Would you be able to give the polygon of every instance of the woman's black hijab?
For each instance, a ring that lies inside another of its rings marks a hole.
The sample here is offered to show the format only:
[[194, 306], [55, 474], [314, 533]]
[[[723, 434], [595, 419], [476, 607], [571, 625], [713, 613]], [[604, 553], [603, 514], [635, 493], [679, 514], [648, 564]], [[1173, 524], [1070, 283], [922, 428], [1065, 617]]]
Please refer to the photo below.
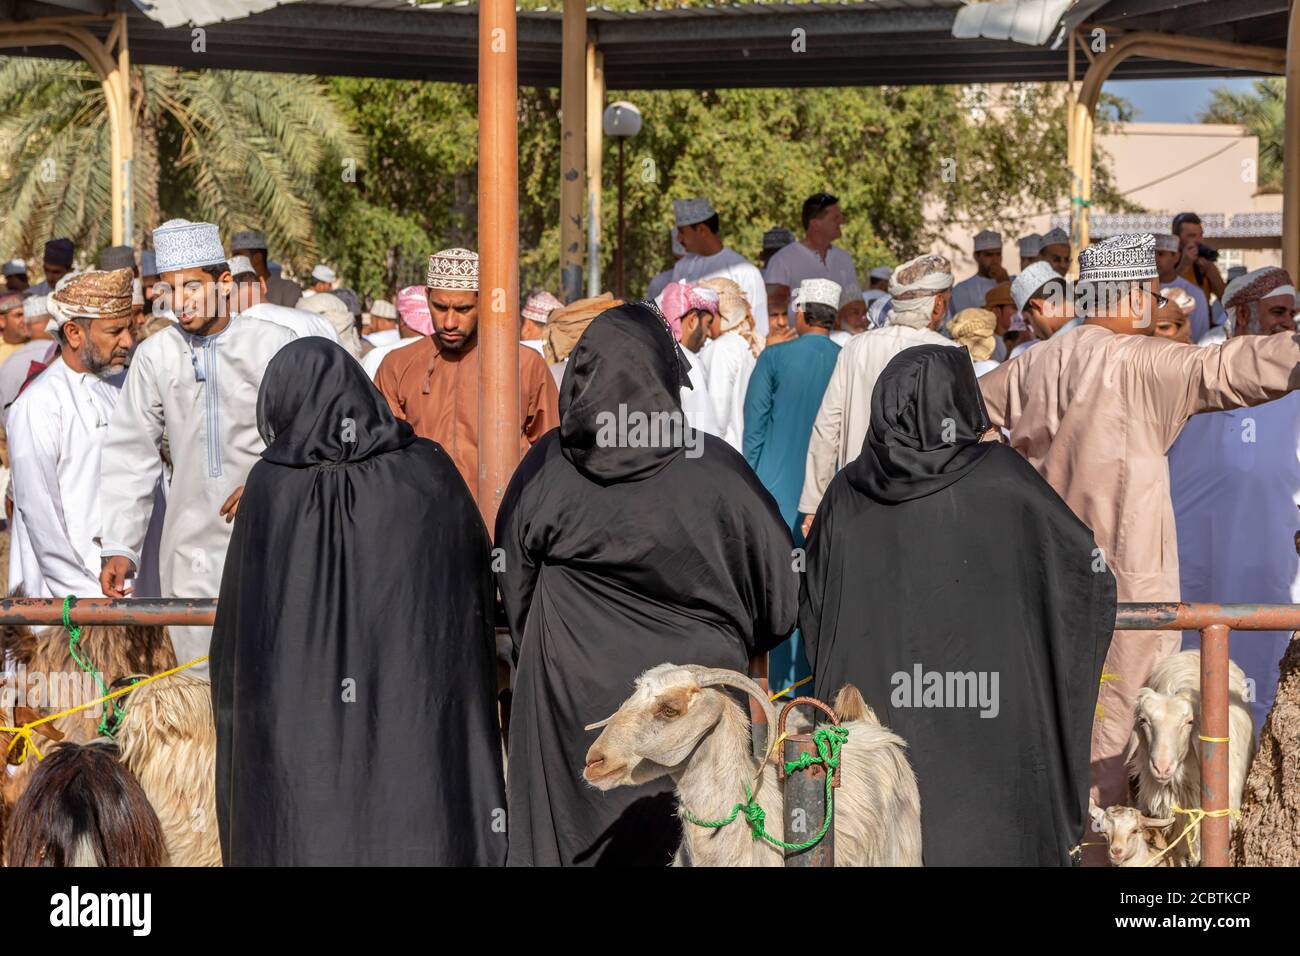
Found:
[[257, 428], [267, 447], [261, 458], [279, 465], [300, 467], [361, 462], [375, 455], [402, 449], [416, 439], [408, 423], [395, 418], [381, 394], [372, 384], [361, 365], [339, 345], [319, 336], [295, 339], [277, 353], [268, 365], [258, 393]]
[[873, 390], [870, 427], [859, 458], [846, 466], [846, 478], [856, 489], [880, 501], [897, 502], [923, 497], [953, 484], [981, 462], [994, 444], [978, 440], [991, 426], [967, 350], [934, 344], [908, 348], [894, 357], [883, 370]]
[[581, 472], [601, 483], [643, 479], [657, 472], [682, 451], [682, 444], [632, 445], [622, 439], [610, 441], [611, 427], [617, 427], [633, 412], [646, 416], [670, 416], [664, 420], [685, 425], [679, 389], [689, 387], [688, 366], [663, 316], [650, 305], [631, 302], [599, 314], [586, 329], [568, 358], [560, 390], [560, 440], [563, 455]]

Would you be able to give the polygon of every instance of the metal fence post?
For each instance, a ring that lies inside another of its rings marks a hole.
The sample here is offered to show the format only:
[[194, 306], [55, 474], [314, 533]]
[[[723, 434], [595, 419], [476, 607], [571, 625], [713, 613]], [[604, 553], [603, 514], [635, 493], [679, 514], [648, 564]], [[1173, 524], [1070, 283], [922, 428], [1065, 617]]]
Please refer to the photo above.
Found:
[[[1201, 725], [1198, 729], [1202, 767], [1201, 806], [1204, 811], [1223, 811], [1228, 809], [1229, 735], [1229, 627], [1218, 623], [1201, 629]], [[1225, 867], [1229, 865], [1230, 817], [1225, 814], [1205, 817], [1201, 823], [1201, 865], [1207, 867]]]

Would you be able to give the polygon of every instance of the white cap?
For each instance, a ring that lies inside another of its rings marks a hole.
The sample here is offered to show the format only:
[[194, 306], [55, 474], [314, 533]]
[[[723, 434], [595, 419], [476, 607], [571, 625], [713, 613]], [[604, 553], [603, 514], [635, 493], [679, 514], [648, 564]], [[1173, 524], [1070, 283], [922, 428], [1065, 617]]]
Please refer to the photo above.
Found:
[[715, 211], [710, 201], [705, 198], [673, 200], [672, 204], [676, 226], [684, 226], [702, 223], [715, 215]]
[[218, 228], [215, 224], [175, 219], [166, 222], [153, 231], [156, 265], [160, 275], [184, 269], [227, 264], [227, 256], [221, 243]]
[[1068, 233], [1063, 229], [1058, 227], [1051, 230], [1042, 236], [1041, 241], [1040, 250], [1050, 245], [1070, 245], [1070, 238]]
[[1016, 278], [1012, 283], [1012, 297], [1018, 311], [1023, 311], [1031, 296], [1042, 288], [1049, 280], [1062, 278], [1049, 263], [1044, 261], [1037, 261], [1026, 267]]
[[1158, 273], [1155, 264], [1155, 237], [1151, 234], [1120, 234], [1090, 245], [1079, 253], [1079, 282], [1114, 282], [1137, 281], [1156, 277]]
[[892, 276], [892, 268], [884, 266], [881, 266], [870, 269], [869, 276], [871, 280], [881, 280], [888, 281]]
[[840, 307], [842, 288], [839, 284], [829, 279], [811, 278], [801, 282], [796, 295], [796, 309], [805, 307], [809, 304], [826, 304], [837, 311]]
[[1042, 236], [1036, 233], [1032, 233], [1018, 239], [1018, 252], [1020, 256], [1026, 258], [1035, 257], [1041, 254]]
[[973, 248], [975, 252], [1001, 250], [1003, 243], [1000, 233], [990, 230], [982, 230], [975, 236]]
[[23, 299], [23, 312], [25, 321], [46, 316], [48, 315], [47, 295], [32, 294]]
[[318, 264], [311, 270], [311, 278], [316, 281], [328, 283], [334, 282], [337, 278], [335, 272], [324, 264]]
[[3, 276], [6, 277], [17, 275], [27, 275], [27, 265], [22, 259], [14, 259], [4, 263], [3, 268]]
[[1179, 253], [1180, 249], [1180, 242], [1177, 236], [1170, 234], [1155, 234], [1155, 249], [1158, 253], [1159, 251]]
[[229, 269], [233, 277], [250, 273], [256, 273], [249, 258], [245, 256], [234, 256], [229, 259]]

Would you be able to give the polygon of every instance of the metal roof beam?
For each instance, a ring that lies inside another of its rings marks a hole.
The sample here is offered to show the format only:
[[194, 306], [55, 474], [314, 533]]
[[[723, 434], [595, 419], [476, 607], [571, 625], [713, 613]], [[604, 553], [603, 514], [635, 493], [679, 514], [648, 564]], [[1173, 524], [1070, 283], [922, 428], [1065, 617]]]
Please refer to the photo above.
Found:
[[729, 43], [761, 38], [783, 39], [788, 47], [792, 40], [791, 31], [796, 28], [806, 30], [809, 56], [815, 54], [817, 38], [833, 36], [872, 36], [929, 32], [949, 36], [955, 16], [955, 8], [940, 8], [905, 10], [864, 10], [831, 12], [824, 8], [814, 8], [805, 13], [789, 12], [723, 17], [605, 20], [593, 21], [596, 43], [606, 51], [621, 45], [639, 45], [651, 39], [658, 43], [679, 43], [724, 40]]
[[1282, 15], [1282, 33], [1285, 34], [1285, 15], [1289, 10], [1288, 0], [1217, 0], [1194, 9], [1173, 11], [1160, 16], [1160, 31], [1165, 32], [1189, 33], [1208, 27], [1272, 16]]

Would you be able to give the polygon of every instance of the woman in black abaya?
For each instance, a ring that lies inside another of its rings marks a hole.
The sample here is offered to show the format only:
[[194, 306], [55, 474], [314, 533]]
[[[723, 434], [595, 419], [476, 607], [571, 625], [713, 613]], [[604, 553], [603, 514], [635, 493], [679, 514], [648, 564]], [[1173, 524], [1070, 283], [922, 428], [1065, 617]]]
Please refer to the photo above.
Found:
[[679, 392], [685, 380], [678, 348], [661, 314], [646, 305], [626, 305], [603, 313], [590, 324], [570, 356], [560, 391], [561, 425], [535, 444], [512, 479], [498, 516], [496, 544], [505, 550], [505, 571], [498, 574], [519, 662], [510, 727], [509, 865], [666, 865], [681, 840], [670, 780], [601, 792], [582, 781], [585, 756], [596, 735], [583, 727], [616, 711], [643, 670], [666, 662], [724, 667], [744, 672], [750, 655], [765, 653], [783, 640], [795, 625], [798, 583], [792, 564], [790, 535], [776, 504], [738, 453], [722, 440], [696, 432], [680, 443], [648, 447], [628, 433], [602, 428], [655, 415], [683, 422]]
[[882, 721], [905, 739], [920, 791], [926, 865], [1066, 865], [1086, 829], [1090, 739], [1102, 667], [1114, 626], [1115, 582], [1098, 555], [1092, 534], [1030, 465], [1008, 446], [979, 440], [990, 427], [970, 361], [964, 350], [924, 345], [901, 352], [884, 370], [873, 391], [871, 425], [860, 456], [834, 478], [813, 522], [799, 620], [817, 684], [829, 693], [846, 682], [856, 684]]
[[499, 865], [504, 861], [505, 827], [500, 741], [496, 717], [489, 544], [478, 510], [447, 453], [394, 418], [358, 363], [337, 345], [317, 337], [286, 345], [268, 365], [258, 397], [258, 428], [268, 447], [248, 476], [227, 555], [211, 649], [211, 674], [217, 733], [217, 809], [225, 865]]

